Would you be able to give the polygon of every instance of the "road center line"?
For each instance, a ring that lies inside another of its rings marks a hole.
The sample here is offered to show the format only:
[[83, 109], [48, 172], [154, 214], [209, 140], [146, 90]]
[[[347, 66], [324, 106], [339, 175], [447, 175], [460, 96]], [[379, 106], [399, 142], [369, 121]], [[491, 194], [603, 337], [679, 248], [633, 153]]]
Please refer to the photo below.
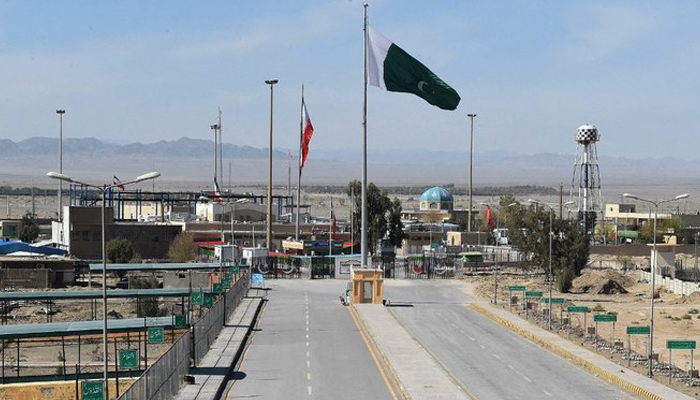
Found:
[[309, 373], [307, 373], [307, 380], [311, 380], [311, 374]]
[[312, 394], [312, 388], [311, 386], [307, 386], [308, 395], [311, 396]]
[[496, 354], [495, 353], [491, 354], [494, 355], [492, 356], [499, 360], [502, 360], [502, 358]]
[[543, 389], [543, 393], [550, 397], [554, 397], [552, 394], [547, 391]]

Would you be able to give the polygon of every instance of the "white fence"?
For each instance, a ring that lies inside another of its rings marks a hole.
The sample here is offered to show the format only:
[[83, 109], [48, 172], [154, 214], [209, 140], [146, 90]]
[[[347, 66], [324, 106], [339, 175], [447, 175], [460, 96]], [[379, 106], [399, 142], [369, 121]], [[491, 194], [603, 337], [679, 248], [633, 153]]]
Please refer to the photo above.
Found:
[[[656, 284], [666, 288], [669, 291], [676, 294], [686, 295], [686, 296], [691, 294], [694, 292], [700, 291], [700, 285], [696, 284], [692, 282], [683, 281], [678, 279], [674, 279], [667, 277], [663, 277], [657, 274], [656, 277]], [[649, 282], [651, 281], [651, 273], [643, 271], [639, 271], [641, 276], [640, 278]]]

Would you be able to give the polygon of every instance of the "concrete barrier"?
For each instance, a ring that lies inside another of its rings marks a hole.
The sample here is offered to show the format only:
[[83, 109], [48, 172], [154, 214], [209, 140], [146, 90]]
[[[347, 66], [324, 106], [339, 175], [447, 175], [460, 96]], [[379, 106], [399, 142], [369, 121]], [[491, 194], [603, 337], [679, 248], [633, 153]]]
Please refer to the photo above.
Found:
[[[672, 279], [668, 277], [664, 277], [657, 274], [655, 280], [655, 284], [665, 288], [670, 292], [677, 294], [688, 296], [694, 292], [700, 291], [700, 285], [690, 282], [677, 279]], [[651, 281], [651, 272], [639, 271], [641, 280]]]

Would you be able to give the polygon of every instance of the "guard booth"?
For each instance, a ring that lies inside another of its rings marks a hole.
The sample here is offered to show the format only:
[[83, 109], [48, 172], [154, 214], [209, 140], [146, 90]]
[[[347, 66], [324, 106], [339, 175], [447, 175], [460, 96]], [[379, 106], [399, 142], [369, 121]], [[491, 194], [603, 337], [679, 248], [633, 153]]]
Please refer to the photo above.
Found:
[[381, 304], [383, 299], [383, 291], [384, 271], [380, 269], [352, 269], [351, 273], [352, 289], [351, 301], [356, 304], [363, 303], [368, 303]]

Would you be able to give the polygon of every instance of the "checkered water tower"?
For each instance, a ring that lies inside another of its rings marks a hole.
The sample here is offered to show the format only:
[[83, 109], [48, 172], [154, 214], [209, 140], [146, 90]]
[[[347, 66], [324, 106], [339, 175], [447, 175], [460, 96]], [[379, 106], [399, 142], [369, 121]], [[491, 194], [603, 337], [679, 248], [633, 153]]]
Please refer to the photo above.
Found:
[[575, 140], [577, 144], [576, 155], [571, 188], [571, 200], [575, 201], [577, 206], [581, 222], [587, 232], [593, 233], [594, 225], [599, 213], [603, 212], [601, 189], [601, 183], [596, 144], [600, 139], [596, 126], [590, 125], [583, 125], [578, 128]]

